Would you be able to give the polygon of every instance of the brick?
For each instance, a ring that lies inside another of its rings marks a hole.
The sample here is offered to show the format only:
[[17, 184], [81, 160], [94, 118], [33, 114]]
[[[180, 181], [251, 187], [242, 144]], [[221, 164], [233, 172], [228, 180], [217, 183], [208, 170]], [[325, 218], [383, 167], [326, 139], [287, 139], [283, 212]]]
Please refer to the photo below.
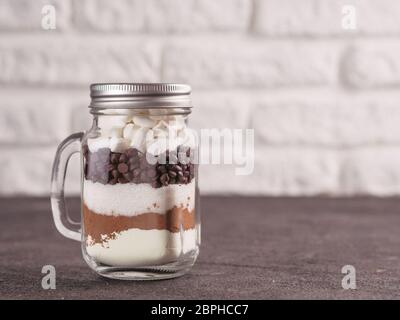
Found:
[[208, 129], [213, 128], [248, 128], [250, 121], [250, 103], [248, 97], [245, 95], [231, 95], [223, 93], [211, 92], [202, 93], [194, 92], [193, 95], [193, 106], [192, 113], [189, 117], [191, 127], [197, 130], [204, 128]]
[[208, 31], [212, 32], [225, 31], [245, 31], [250, 24], [251, 0], [221, 0], [217, 1], [211, 0], [189, 0], [185, 1], [177, 0], [151, 0], [146, 2], [146, 25], [147, 29], [153, 32], [181, 32]]
[[73, 19], [75, 26], [80, 30], [90, 31], [151, 32], [163, 33], [170, 32], [181, 33], [179, 32], [230, 31], [246, 30], [250, 22], [251, 0], [222, 0], [218, 1], [206, 0], [190, 0], [186, 1], [174, 0], [151, 0], [147, 1], [135, 0], [123, 0], [109, 1], [103, 0], [99, 1], [95, 0], [81, 1], [75, 0], [73, 3], [74, 12]]
[[86, 90], [88, 84], [95, 82], [130, 82], [134, 79], [139, 82], [150, 82], [159, 80], [159, 57], [156, 47], [145, 43], [135, 45], [127, 44], [114, 45], [113, 41], [87, 44], [65, 41], [58, 45], [56, 41], [50, 44], [40, 43], [33, 45], [21, 45], [12, 47], [0, 46], [0, 83], [9, 84], [22, 84], [39, 85], [43, 84], [76, 86], [83, 85]]
[[288, 43], [240, 41], [223, 41], [218, 42], [209, 40], [206, 45], [172, 44], [166, 48], [163, 58], [163, 72], [162, 77], [164, 81], [179, 81], [191, 83], [195, 89], [202, 88], [220, 89], [237, 87], [244, 88], [270, 88], [280, 86], [291, 86], [324, 85], [336, 82], [337, 62], [337, 50], [328, 43]]
[[34, 1], [26, 0], [2, 0], [0, 3], [0, 31], [23, 31], [42, 30], [42, 9], [44, 5], [53, 5], [56, 10], [56, 30], [59, 29], [63, 30], [68, 28], [70, 23], [70, 0], [38, 0]]
[[387, 42], [383, 41], [380, 43], [371, 43], [365, 42], [352, 46], [344, 57], [341, 68], [344, 82], [348, 85], [357, 88], [391, 87], [400, 85], [400, 43], [397, 41], [393, 41]]
[[400, 194], [400, 166], [398, 165], [400, 161], [400, 149], [396, 146], [376, 146], [374, 147], [368, 147], [347, 152], [344, 156], [341, 174], [341, 193], [348, 195], [366, 195], [391, 196]]
[[261, 144], [286, 145], [303, 145], [333, 147], [353, 147], [363, 145], [390, 143], [396, 144], [400, 142], [400, 109], [398, 105], [398, 97], [387, 99], [380, 97], [371, 97], [367, 95], [362, 98], [355, 98], [351, 96], [344, 96], [337, 99], [333, 93], [322, 98], [298, 97], [287, 98], [279, 101], [268, 99], [259, 99], [254, 102], [252, 121], [256, 136], [256, 141]]
[[328, 195], [337, 194], [339, 190], [339, 182], [340, 162], [335, 151], [315, 148], [297, 147], [276, 148], [270, 147], [260, 147], [256, 149], [256, 166], [255, 173], [252, 178], [258, 182], [255, 189], [262, 193], [270, 195], [282, 195], [295, 196], [304, 195], [308, 196], [315, 195]]
[[1, 117], [0, 118], [0, 143], [3, 144], [27, 146], [46, 144], [53, 144], [63, 139], [69, 132], [68, 122], [65, 121], [68, 115], [67, 105], [65, 101], [46, 96], [39, 97], [35, 95], [29, 97], [25, 94], [5, 97], [3, 96], [0, 106]]
[[304, 195], [316, 195], [337, 194], [339, 190], [339, 182], [340, 162], [335, 151], [322, 149], [293, 147], [294, 148], [279, 148], [260, 146], [256, 148], [255, 157], [255, 166], [253, 174], [245, 176], [239, 176], [235, 175], [234, 166], [224, 165], [204, 165], [200, 167], [200, 189], [203, 194], [215, 193], [219, 194], [268, 195], [272, 196], [283, 195], [295, 196]]
[[[313, 0], [294, 1], [288, 0], [257, 0], [255, 4], [254, 19], [254, 31], [265, 35], [274, 36], [292, 35], [299, 36], [318, 35], [342, 35], [365, 34], [377, 35], [398, 34], [400, 31], [400, 22], [398, 18], [400, 14], [400, 3], [396, 0], [382, 0], [378, 1], [370, 0], [331, 0], [327, 1]], [[342, 12], [344, 5], [349, 5], [354, 6], [356, 14], [356, 30], [347, 30], [342, 27], [342, 22], [344, 15]]]
[[137, 0], [116, 0], [112, 1], [102, 0], [86, 0], [84, 1], [74, 0], [73, 5], [73, 21], [76, 28], [86, 31], [140, 31], [144, 30], [145, 22], [145, 15], [144, 13], [145, 1]]

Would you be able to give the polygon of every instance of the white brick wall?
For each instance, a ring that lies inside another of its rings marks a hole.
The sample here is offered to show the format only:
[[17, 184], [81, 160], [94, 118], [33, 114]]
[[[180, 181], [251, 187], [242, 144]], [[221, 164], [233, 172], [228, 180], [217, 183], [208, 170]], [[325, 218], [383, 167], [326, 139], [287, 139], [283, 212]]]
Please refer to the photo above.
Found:
[[256, 8], [254, 22], [254, 30], [258, 33], [271, 36], [331, 36], [333, 35], [341, 37], [345, 36], [342, 27], [342, 7], [350, 4], [356, 8], [357, 22], [357, 30], [354, 32], [358, 35], [391, 35], [400, 33], [400, 22], [398, 18], [400, 13], [400, 8], [397, 0], [380, 0], [376, 1], [372, 0], [304, 0], [296, 1], [290, 0], [255, 0]]
[[[188, 82], [193, 86], [194, 110], [191, 121], [195, 128], [254, 128], [256, 148], [254, 175], [236, 177], [231, 166], [203, 166], [200, 182], [203, 193], [224, 193], [268, 195], [343, 195], [366, 194], [382, 196], [400, 194], [400, 33], [400, 2], [396, 0], [160, 0], [0, 0], [0, 195], [28, 194], [48, 195], [51, 165], [57, 144], [70, 133], [90, 128], [88, 85], [93, 82], [110, 81], [145, 82], [149, 81]], [[41, 30], [41, 9], [44, 4], [55, 4], [57, 16], [57, 30]], [[342, 29], [342, 5], [352, 5], [356, 8], [357, 30]], [[71, 171], [70, 188], [76, 194], [79, 190], [77, 160]]]
[[264, 88], [274, 88], [280, 86], [320, 86], [335, 83], [338, 63], [337, 47], [327, 43], [302, 43], [287, 41], [276, 43], [267, 43], [261, 41], [238, 39], [226, 39], [222, 41], [218, 38], [180, 45], [176, 42], [165, 47], [163, 61], [162, 76], [163, 80], [172, 79], [176, 81], [190, 82], [193, 86], [200, 89], [227, 88], [241, 88], [245, 89]]

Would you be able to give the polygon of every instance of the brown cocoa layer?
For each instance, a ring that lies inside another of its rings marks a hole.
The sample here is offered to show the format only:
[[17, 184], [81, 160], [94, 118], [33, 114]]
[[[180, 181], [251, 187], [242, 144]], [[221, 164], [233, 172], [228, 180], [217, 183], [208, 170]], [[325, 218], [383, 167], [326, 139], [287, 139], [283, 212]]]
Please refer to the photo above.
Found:
[[102, 243], [104, 235], [109, 239], [115, 238], [115, 235], [121, 232], [132, 228], [136, 228], [144, 230], [150, 230], [154, 229], [163, 230], [167, 230], [171, 232], [180, 232], [181, 226], [185, 230], [191, 229], [195, 227], [195, 210], [190, 211], [186, 208], [182, 207], [174, 207], [166, 212], [166, 214], [162, 214], [151, 212], [143, 213], [135, 216], [109, 215], [97, 213], [91, 210], [84, 203], [83, 208], [83, 215], [85, 234], [90, 236], [95, 243]]

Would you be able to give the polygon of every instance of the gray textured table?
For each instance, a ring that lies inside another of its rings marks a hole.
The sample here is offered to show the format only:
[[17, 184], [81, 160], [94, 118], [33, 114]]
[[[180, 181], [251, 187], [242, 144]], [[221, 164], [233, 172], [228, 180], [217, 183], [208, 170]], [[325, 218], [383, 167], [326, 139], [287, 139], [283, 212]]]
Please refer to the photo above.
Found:
[[[26, 298], [77, 299], [81, 298], [174, 299], [260, 298], [265, 299], [294, 298], [332, 298], [339, 299], [356, 298], [400, 298], [400, 199], [332, 199], [236, 198], [207, 197], [202, 200], [203, 241], [199, 261], [188, 275], [177, 279], [154, 282], [123, 282], [103, 279], [95, 275], [85, 264], [81, 256], [79, 243], [62, 237], [53, 226], [48, 199], [0, 199], [1, 230], [0, 237], [0, 298]], [[341, 285], [341, 267], [347, 264], [355, 265], [357, 273], [357, 290], [342, 290]], [[55, 265], [57, 272], [57, 290], [43, 290], [41, 286], [41, 267], [48, 264]], [[79, 203], [77, 199], [70, 201], [72, 207], [77, 210]]]

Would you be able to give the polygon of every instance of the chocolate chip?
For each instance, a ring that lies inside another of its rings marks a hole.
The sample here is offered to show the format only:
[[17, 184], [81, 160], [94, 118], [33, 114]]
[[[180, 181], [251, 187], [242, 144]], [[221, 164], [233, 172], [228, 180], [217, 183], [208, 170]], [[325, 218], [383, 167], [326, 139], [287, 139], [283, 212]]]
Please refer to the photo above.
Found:
[[140, 183], [140, 178], [138, 177], [134, 177], [132, 180], [133, 183], [138, 184]]
[[108, 164], [107, 167], [107, 171], [111, 171], [116, 167], [112, 164]]
[[166, 173], [167, 171], [166, 167], [163, 165], [159, 165], [158, 164], [157, 169], [160, 173]]
[[147, 171], [147, 175], [149, 178], [153, 178], [157, 176], [157, 172], [155, 168], [149, 168]]
[[113, 153], [110, 158], [111, 163], [116, 164], [119, 162], [119, 154]]
[[133, 170], [133, 174], [136, 178], [137, 177], [139, 176], [141, 171], [139, 170], [141, 169], [137, 168]]
[[129, 168], [127, 164], [123, 163], [119, 163], [117, 168], [120, 173], [124, 173], [128, 172]]
[[164, 185], [168, 185], [169, 179], [169, 177], [167, 173], [163, 173], [165, 174], [162, 174], [160, 178], [160, 182]]
[[171, 170], [168, 172], [168, 174], [170, 177], [171, 178], [175, 178], [177, 175], [177, 173]]
[[119, 174], [118, 170], [114, 169], [115, 170], [112, 170], [111, 174], [114, 178], [118, 178]]
[[120, 177], [119, 179], [118, 177], [118, 182], [122, 184], [128, 183], [128, 179], [127, 181], [124, 177]]
[[157, 181], [153, 181], [152, 184], [151, 184], [153, 188], [157, 188], [161, 187], [161, 183], [156, 180]]
[[124, 174], [123, 173], [123, 177], [128, 181], [131, 181], [133, 178], [133, 174], [129, 172], [128, 172]]
[[177, 165], [174, 165], [172, 169], [175, 171], [182, 171], [183, 170], [181, 166]]
[[136, 157], [131, 157], [128, 159], [128, 163], [130, 164], [134, 164], [138, 163], [138, 158]]
[[111, 179], [109, 182], [109, 184], [114, 185], [119, 181], [116, 179]]
[[147, 182], [148, 178], [147, 180], [147, 175], [145, 171], [141, 171], [140, 174], [140, 180], [143, 182]]
[[178, 176], [178, 180], [176, 180], [180, 183], [182, 183], [182, 184], [187, 182], [187, 178], [182, 176]]
[[128, 159], [128, 158], [126, 154], [121, 154], [120, 158], [119, 159], [120, 164], [121, 163], [125, 163]]
[[129, 170], [132, 171], [133, 171], [138, 168], [139, 168], [139, 165], [136, 163], [132, 164], [129, 165]]
[[131, 148], [126, 151], [126, 155], [131, 158], [136, 158], [138, 155], [138, 150], [136, 149]]

